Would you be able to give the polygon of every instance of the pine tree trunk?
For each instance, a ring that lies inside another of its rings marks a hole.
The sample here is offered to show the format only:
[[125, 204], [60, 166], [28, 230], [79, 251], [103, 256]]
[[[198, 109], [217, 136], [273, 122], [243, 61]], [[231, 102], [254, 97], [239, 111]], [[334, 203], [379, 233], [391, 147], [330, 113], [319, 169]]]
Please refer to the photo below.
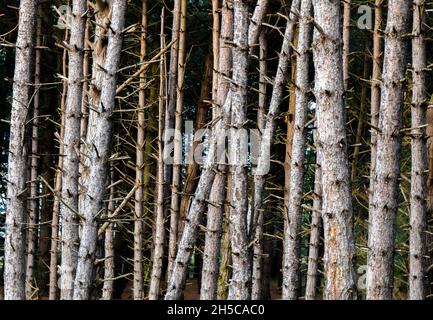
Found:
[[[257, 225], [255, 233], [255, 238], [253, 250], [252, 283], [252, 289], [251, 300], [260, 300], [263, 296], [262, 284], [263, 284], [263, 233], [264, 213], [262, 209], [258, 212]], [[259, 94], [258, 111], [257, 120], [258, 128], [262, 133], [264, 129], [264, 119], [266, 112], [266, 96], [267, 84], [266, 80], [267, 74], [267, 46], [266, 33], [262, 31], [259, 37]]]
[[86, 0], [77, 0], [72, 2], [72, 13], [71, 34], [68, 48], [69, 54], [68, 87], [65, 116], [63, 169], [62, 186], [62, 199], [60, 207], [62, 215], [62, 230], [61, 299], [67, 300], [71, 300], [73, 296], [73, 284], [75, 275], [78, 256], [77, 256], [79, 236], [78, 235], [78, 191], [79, 163], [81, 112], [82, 101], [84, 41], [87, 4]]
[[425, 33], [425, 1], [413, 0], [413, 7], [412, 54], [413, 79], [412, 108], [411, 110], [412, 124], [412, 145], [411, 154], [412, 158], [411, 177], [410, 210], [410, 219], [409, 262], [409, 287], [408, 298], [411, 300], [421, 300], [425, 299], [426, 293], [425, 270], [426, 240], [426, 229], [427, 225], [426, 216], [426, 177], [426, 172], [428, 168], [426, 142], [426, 131], [424, 126], [426, 122], [427, 91], [426, 74], [427, 67], [426, 56]]
[[381, 73], [382, 57], [382, 42], [381, 38], [382, 18], [382, 4], [383, 0], [375, 0], [375, 21], [373, 37], [373, 62], [371, 86], [371, 108], [370, 112], [371, 116], [371, 130], [370, 128], [371, 135], [370, 146], [371, 150], [370, 173], [369, 196], [369, 212], [372, 210], [371, 205], [372, 205], [373, 189], [374, 186], [373, 179], [375, 175], [377, 146], [377, 137], [379, 122], [380, 98], [381, 91], [380, 88]]
[[5, 253], [4, 268], [4, 299], [9, 300], [20, 300], [25, 299], [25, 248], [24, 229], [26, 202], [24, 198], [26, 178], [25, 173], [27, 161], [27, 152], [24, 141], [25, 137], [25, 126], [28, 114], [28, 107], [30, 100], [30, 94], [28, 84], [32, 82], [32, 58], [34, 46], [34, 36], [36, 17], [36, 0], [22, 0], [20, 3], [18, 29], [18, 34], [16, 45], [15, 67], [12, 98], [12, 104], [8, 161], [8, 176], [6, 218], [6, 235], [4, 247]]
[[[315, 300], [317, 296], [317, 284], [319, 256], [320, 235], [321, 225], [322, 202], [321, 169], [321, 158], [319, 144], [316, 142], [316, 162], [314, 184], [314, 194], [312, 215], [311, 220], [310, 235], [308, 261], [307, 274], [305, 300]], [[314, 141], [318, 142], [317, 130], [314, 130]]]
[[[160, 63], [159, 104], [158, 120], [158, 149], [157, 172], [157, 191], [154, 224], [154, 245], [152, 260], [152, 268], [149, 292], [149, 300], [155, 300], [159, 299], [160, 293], [160, 286], [162, 270], [162, 261], [164, 254], [164, 239], [165, 235], [164, 216], [164, 172], [163, 149], [163, 136], [166, 111], [166, 67], [165, 54], [163, 54]], [[165, 46], [164, 22], [165, 16], [164, 7], [161, 14], [161, 26], [160, 39], [161, 51]]]
[[29, 211], [27, 235], [27, 248], [26, 271], [26, 299], [31, 299], [35, 288], [34, 277], [34, 267], [36, 243], [36, 236], [37, 230], [35, 225], [39, 210], [38, 191], [38, 165], [39, 161], [38, 148], [38, 139], [40, 104], [40, 87], [41, 79], [40, 75], [41, 71], [41, 40], [42, 24], [41, 11], [39, 8], [36, 26], [36, 34], [35, 67], [35, 73], [34, 77], [35, 89], [33, 96], [33, 110], [31, 143], [30, 188]]
[[322, 187], [323, 191], [322, 206], [322, 214], [325, 238], [325, 280], [324, 299], [355, 299], [357, 295], [356, 290], [354, 262], [355, 254], [355, 249], [353, 231], [353, 216], [350, 183], [350, 176], [347, 149], [347, 139], [345, 130], [344, 93], [344, 86], [342, 64], [342, 48], [340, 32], [341, 28], [341, 20], [340, 3], [323, 0], [313, 0], [315, 19], [318, 26], [315, 30], [314, 35], [313, 49], [315, 69], [315, 86], [314, 90], [317, 106], [317, 119], [319, 135], [319, 146], [322, 157]]
[[[102, 291], [102, 300], [112, 300], [113, 296], [113, 279], [115, 275], [114, 254], [114, 223], [110, 222], [110, 223], [105, 232], [104, 247], [104, 281]], [[111, 216], [115, 210], [115, 199], [114, 172], [113, 168], [111, 168], [110, 177], [110, 193], [108, 201], [107, 210], [107, 217]]]
[[299, 34], [298, 38], [296, 66], [296, 97], [294, 117], [294, 131], [291, 156], [290, 187], [288, 206], [288, 210], [287, 231], [284, 244], [285, 248], [283, 275], [283, 298], [292, 300], [298, 298], [300, 286], [300, 238], [302, 215], [302, 210], [304, 178], [304, 167], [306, 140], [306, 130], [305, 125], [307, 121], [308, 101], [308, 93], [310, 89], [309, 72], [309, 52], [312, 36], [312, 30], [308, 17], [311, 16], [312, 4], [310, 0], [303, 0], [301, 3]]
[[408, 31], [410, 15], [410, 2], [403, 0], [397, 0], [389, 3], [385, 39], [383, 74], [379, 123], [379, 132], [377, 138], [377, 148], [375, 173], [373, 179], [373, 195], [370, 213], [369, 226], [367, 281], [367, 299], [392, 299], [393, 282], [395, 226], [398, 203], [400, 169], [399, 165], [401, 142], [402, 114], [404, 99], [404, 84], [407, 50], [406, 40], [403, 38]]
[[186, 0], [181, 0], [181, 18], [179, 32], [179, 43], [177, 75], [176, 98], [174, 149], [174, 159], [172, 181], [172, 189], [170, 215], [170, 227], [169, 242], [168, 263], [167, 278], [170, 279], [172, 272], [173, 265], [176, 255], [178, 236], [179, 213], [180, 205], [180, 195], [179, 195], [181, 184], [181, 172], [183, 159], [182, 154], [182, 138], [184, 99], [185, 64], [186, 38], [185, 32], [186, 26], [187, 5]]
[[246, 158], [248, 151], [248, 143], [245, 139], [244, 134], [244, 124], [246, 123], [248, 72], [248, 7], [246, 2], [242, 0], [234, 0], [234, 23], [233, 70], [231, 90], [232, 94], [231, 122], [229, 156], [230, 158], [230, 172], [233, 178], [230, 217], [230, 224], [232, 255], [232, 277], [229, 288], [229, 294], [228, 299], [235, 300], [244, 300], [250, 298], [251, 271], [248, 246], [248, 240], [247, 209], [248, 205], [247, 192], [247, 165]]
[[[135, 200], [134, 205], [135, 209], [134, 234], [134, 278], [133, 293], [135, 301], [143, 299], [143, 243], [144, 211], [144, 204], [143, 200], [144, 194], [144, 186], [143, 181], [145, 161], [144, 163], [145, 131], [145, 109], [146, 103], [145, 90], [144, 88], [146, 80], [145, 74], [144, 72], [140, 74], [140, 86], [138, 107], [137, 132], [136, 157], [136, 175], [135, 179], [138, 187], [135, 192]], [[147, 0], [142, 0], [142, 10], [141, 33], [140, 40], [140, 63], [144, 63], [146, 57], [147, 45]]]
[[[64, 138], [66, 98], [67, 92], [67, 83], [64, 79], [61, 98], [61, 110], [60, 115], [61, 119], [59, 143], [59, 154], [55, 177], [53, 211], [51, 227], [50, 259], [49, 290], [49, 300], [56, 300], [57, 294], [57, 287], [58, 281], [57, 277], [58, 257], [59, 229], [60, 203], [62, 183], [63, 160], [60, 155], [64, 154], [64, 146], [63, 144]], [[62, 68], [62, 74], [64, 78], [66, 78], [67, 56], [67, 49], [63, 49]], [[65, 42], [68, 37], [68, 32], [66, 29], [65, 34]]]
[[103, 206], [103, 198], [106, 186], [108, 161], [110, 156], [112, 127], [111, 116], [114, 110], [115, 104], [117, 71], [121, 53], [124, 23], [125, 23], [126, 4], [126, 0], [118, 0], [113, 2], [111, 10], [112, 14], [110, 26], [108, 34], [108, 43], [104, 67], [104, 75], [102, 83], [101, 98], [100, 104], [97, 106], [98, 114], [94, 116], [97, 118], [94, 136], [88, 136], [86, 142], [87, 146], [93, 146], [86, 155], [89, 159], [91, 164], [89, 178], [85, 187], [87, 192], [83, 197], [83, 205], [80, 209], [84, 216], [82, 235], [78, 256], [77, 270], [74, 287], [74, 300], [81, 300], [88, 299], [89, 295], [89, 290], [92, 285], [93, 279], [92, 279], [96, 249], [97, 231], [97, 216]]

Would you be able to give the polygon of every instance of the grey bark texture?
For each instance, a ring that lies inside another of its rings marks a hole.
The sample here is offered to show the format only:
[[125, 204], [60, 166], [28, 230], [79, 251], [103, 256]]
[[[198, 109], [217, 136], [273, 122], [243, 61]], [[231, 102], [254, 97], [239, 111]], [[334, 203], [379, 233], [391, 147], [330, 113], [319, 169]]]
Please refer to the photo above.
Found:
[[400, 167], [399, 165], [401, 142], [402, 114], [404, 99], [404, 85], [407, 57], [407, 41], [404, 37], [408, 31], [410, 16], [410, 2], [405, 0], [397, 0], [389, 3], [388, 7], [387, 24], [385, 32], [385, 41], [379, 124], [379, 132], [377, 138], [377, 144], [376, 165], [373, 180], [373, 192], [369, 222], [367, 281], [367, 299], [392, 299], [393, 288], [394, 248], [396, 215], [398, 207]]
[[111, 143], [112, 125], [111, 116], [114, 110], [115, 104], [117, 71], [121, 53], [126, 9], [126, 0], [115, 0], [112, 4], [112, 15], [111, 22], [108, 34], [108, 43], [104, 67], [104, 75], [102, 83], [101, 100], [97, 108], [98, 112], [94, 136], [88, 136], [86, 142], [88, 146], [94, 146], [86, 156], [90, 159], [91, 164], [89, 178], [85, 187], [87, 192], [83, 197], [83, 205], [80, 209], [84, 216], [83, 228], [78, 255], [78, 260], [77, 269], [74, 287], [74, 300], [84, 300], [89, 298], [89, 290], [93, 282], [92, 278], [95, 259], [98, 221], [98, 215], [103, 207], [103, 199], [105, 191], [107, 179], [107, 170], [109, 158], [111, 154]]
[[306, 130], [305, 125], [307, 121], [308, 101], [308, 93], [310, 90], [309, 71], [310, 53], [310, 48], [312, 37], [312, 25], [309, 20], [312, 10], [312, 4], [311, 0], [301, 0], [299, 31], [296, 60], [296, 96], [294, 120], [294, 131], [291, 156], [290, 185], [288, 211], [287, 228], [284, 239], [283, 291], [283, 298], [292, 300], [299, 298], [300, 288], [300, 237], [302, 217], [303, 188], [304, 184], [304, 167], [306, 140]]
[[322, 158], [322, 188], [323, 192], [322, 205], [322, 215], [324, 228], [325, 248], [324, 260], [325, 270], [325, 281], [324, 298], [332, 300], [347, 299], [355, 299], [357, 295], [356, 288], [354, 263], [355, 253], [355, 246], [353, 234], [353, 217], [349, 167], [347, 151], [347, 140], [345, 128], [344, 93], [342, 62], [341, 19], [340, 3], [335, 1], [319, 0], [313, 0], [316, 27], [314, 32], [313, 51], [315, 70], [315, 86], [314, 91], [317, 107], [317, 120], [319, 136], [319, 146]]
[[[321, 168], [321, 159], [320, 150], [317, 143], [316, 144], [316, 162], [314, 186], [314, 195], [311, 221], [309, 246], [308, 261], [307, 274], [305, 298], [307, 300], [315, 300], [317, 297], [317, 291], [318, 283], [317, 279], [318, 275], [319, 251], [320, 239], [322, 203]], [[314, 130], [314, 141], [317, 142], [318, 139], [317, 134], [317, 130]]]
[[25, 128], [30, 102], [29, 84], [32, 80], [33, 69], [34, 39], [37, 0], [22, 0], [20, 3], [17, 40], [16, 44], [15, 67], [13, 87], [8, 162], [7, 204], [6, 215], [6, 234], [4, 247], [5, 253], [4, 268], [4, 300], [25, 300], [25, 245], [24, 228], [26, 208], [25, 194], [26, 180], [27, 150], [25, 146]]
[[412, 121], [411, 127], [413, 128], [411, 134], [412, 138], [411, 153], [412, 160], [411, 175], [410, 212], [409, 251], [409, 287], [408, 298], [411, 300], [423, 300], [426, 296], [426, 280], [425, 276], [426, 258], [426, 239], [427, 223], [426, 216], [427, 205], [426, 201], [427, 193], [427, 173], [428, 167], [426, 141], [426, 131], [425, 127], [426, 121], [427, 99], [427, 68], [425, 34], [425, 0], [413, 0], [413, 7], [412, 51], [413, 82], [412, 103], [411, 115]]
[[69, 55], [68, 84], [66, 103], [64, 136], [63, 141], [64, 150], [62, 180], [62, 199], [60, 206], [62, 221], [62, 244], [61, 267], [61, 299], [71, 300], [73, 296], [73, 286], [78, 258], [78, 252], [79, 238], [78, 231], [79, 223], [77, 214], [78, 212], [78, 195], [79, 189], [78, 185], [80, 156], [80, 133], [83, 81], [84, 42], [86, 18], [87, 1], [83, 0], [75, 0], [72, 4], [71, 34], [68, 46]]

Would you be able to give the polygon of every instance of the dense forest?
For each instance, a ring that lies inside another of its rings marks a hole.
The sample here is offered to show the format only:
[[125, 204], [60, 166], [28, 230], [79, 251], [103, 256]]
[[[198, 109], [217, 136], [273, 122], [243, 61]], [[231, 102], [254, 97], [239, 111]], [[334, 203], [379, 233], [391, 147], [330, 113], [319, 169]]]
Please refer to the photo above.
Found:
[[289, 300], [349, 300], [429, 299], [433, 298], [433, 90], [431, 86], [433, 5], [423, 0], [0, 0], [0, 299], [13, 300], [185, 299], [218, 300], [280, 299]]

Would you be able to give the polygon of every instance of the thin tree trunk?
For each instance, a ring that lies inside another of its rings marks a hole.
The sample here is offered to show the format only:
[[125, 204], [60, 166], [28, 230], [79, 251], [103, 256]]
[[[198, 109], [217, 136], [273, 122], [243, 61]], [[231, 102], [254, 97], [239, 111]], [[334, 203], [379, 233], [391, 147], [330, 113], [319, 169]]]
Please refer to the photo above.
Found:
[[314, 140], [316, 143], [316, 161], [314, 187], [314, 195], [311, 222], [308, 261], [307, 274], [305, 300], [315, 300], [317, 296], [317, 285], [319, 253], [321, 222], [322, 205], [321, 166], [321, 156], [318, 141], [317, 130], [314, 130]]
[[[114, 257], [114, 223], [111, 221], [105, 232], [104, 247], [104, 281], [102, 291], [102, 300], [112, 300], [113, 296], [113, 288], [115, 272]], [[107, 217], [111, 216], [115, 210], [115, 199], [114, 172], [113, 168], [111, 168], [110, 177], [110, 193], [107, 208]]]
[[26, 271], [26, 299], [31, 299], [35, 288], [34, 277], [34, 267], [36, 240], [36, 231], [35, 229], [36, 219], [39, 210], [38, 189], [38, 183], [37, 179], [38, 175], [38, 165], [39, 161], [38, 148], [39, 113], [40, 113], [40, 87], [41, 79], [40, 75], [41, 69], [41, 40], [42, 24], [41, 11], [39, 8], [36, 26], [36, 42], [35, 59], [35, 77], [34, 75], [35, 91], [33, 97], [33, 111], [31, 145], [30, 186], [29, 215], [27, 235], [27, 248]]
[[369, 223], [367, 281], [367, 299], [392, 299], [393, 285], [393, 272], [395, 229], [396, 216], [398, 207], [400, 167], [399, 167], [401, 140], [400, 131], [402, 127], [402, 114], [404, 99], [404, 86], [402, 81], [405, 77], [405, 72], [407, 52], [407, 41], [403, 38], [408, 31], [410, 15], [410, 2], [401, 0], [397, 0], [389, 3], [387, 25], [385, 35], [385, 41], [382, 89], [378, 136], [375, 174], [373, 178], [373, 195]]
[[25, 299], [25, 240], [22, 236], [24, 231], [23, 227], [25, 220], [26, 201], [23, 196], [26, 182], [25, 170], [27, 162], [27, 151], [25, 147], [25, 126], [28, 114], [28, 106], [30, 102], [29, 88], [28, 84], [32, 82], [32, 59], [34, 44], [34, 36], [36, 16], [36, 0], [22, 0], [20, 3], [18, 29], [18, 34], [16, 45], [15, 67], [12, 98], [12, 104], [8, 161], [8, 176], [6, 216], [6, 235], [4, 247], [5, 252], [4, 271], [4, 299], [9, 300], [20, 300]]
[[333, 300], [340, 299], [355, 299], [357, 295], [356, 288], [354, 263], [355, 253], [355, 248], [353, 232], [353, 217], [349, 167], [347, 151], [347, 138], [345, 130], [344, 93], [344, 86], [342, 64], [342, 49], [340, 37], [341, 21], [340, 3], [321, 0], [313, 0], [315, 18], [318, 28], [315, 29], [313, 48], [315, 67], [315, 87], [314, 91], [317, 105], [317, 118], [319, 137], [319, 146], [322, 157], [322, 187], [323, 191], [322, 214], [325, 238], [325, 253], [324, 257], [325, 269], [325, 281], [324, 298]]
[[170, 215], [170, 226], [169, 243], [168, 262], [167, 279], [170, 279], [172, 273], [174, 260], [175, 260], [177, 251], [179, 216], [180, 202], [181, 172], [183, 159], [182, 155], [183, 147], [182, 138], [184, 99], [185, 66], [186, 36], [185, 32], [186, 26], [187, 4], [186, 0], [181, 0], [181, 17], [179, 33], [179, 45], [177, 74], [176, 99], [175, 134], [174, 139], [174, 159], [172, 181], [172, 189]]
[[[252, 289], [251, 300], [260, 300], [263, 296], [263, 292], [262, 288], [263, 280], [263, 230], [264, 214], [263, 210], [258, 211], [257, 226], [255, 233], [255, 240], [253, 250], [252, 282]], [[259, 131], [263, 133], [264, 127], [264, 119], [266, 112], [266, 96], [267, 84], [266, 80], [267, 74], [267, 46], [266, 33], [262, 31], [259, 37], [259, 96], [257, 122]]]
[[426, 131], [424, 126], [426, 122], [426, 108], [427, 96], [426, 69], [427, 71], [425, 36], [425, 0], [413, 0], [413, 7], [412, 55], [413, 77], [412, 112], [412, 145], [411, 154], [412, 158], [410, 206], [410, 221], [409, 262], [409, 291], [408, 298], [411, 300], [425, 300], [426, 292], [425, 271], [426, 239], [426, 229], [427, 225], [426, 216], [426, 171], [428, 168], [426, 142]]
[[[165, 54], [162, 55], [160, 62], [160, 75], [159, 110], [158, 137], [158, 151], [157, 174], [157, 184], [156, 215], [154, 223], [155, 234], [154, 239], [154, 244], [152, 269], [149, 292], [149, 300], [155, 300], [159, 299], [160, 293], [160, 286], [162, 270], [162, 261], [164, 253], [164, 239], [165, 235], [164, 216], [164, 172], [163, 149], [163, 138], [165, 118], [166, 94], [166, 69]], [[161, 51], [165, 46], [165, 42], [164, 25], [165, 13], [163, 7], [161, 15], [161, 26], [160, 40]]]
[[73, 284], [76, 272], [78, 244], [79, 239], [78, 232], [78, 191], [79, 163], [81, 111], [82, 100], [84, 40], [87, 4], [86, 0], [75, 0], [72, 4], [72, 13], [71, 34], [68, 48], [69, 54], [68, 87], [65, 116], [63, 169], [62, 186], [62, 199], [60, 208], [62, 215], [62, 230], [61, 299], [66, 300], [71, 300], [73, 296]]
[[381, 38], [382, 18], [382, 4], [383, 0], [375, 0], [375, 21], [373, 37], [373, 62], [371, 86], [371, 136], [370, 145], [371, 151], [370, 172], [369, 195], [369, 213], [372, 209], [371, 204], [372, 206], [373, 189], [374, 185], [373, 180], [375, 175], [377, 146], [377, 137], [379, 122], [380, 98], [381, 91], [380, 88], [381, 75], [382, 55], [382, 42]]
[[[140, 74], [140, 88], [139, 93], [137, 131], [136, 156], [136, 175], [135, 180], [138, 187], [135, 192], [134, 243], [134, 270], [133, 293], [135, 301], [143, 299], [143, 229], [144, 225], [143, 221], [144, 217], [144, 204], [143, 200], [144, 194], [144, 187], [143, 183], [144, 169], [145, 164], [144, 160], [145, 132], [145, 108], [146, 100], [144, 87], [146, 80], [145, 74], [144, 72]], [[141, 25], [140, 48], [140, 63], [144, 63], [146, 57], [147, 41], [147, 0], [142, 0], [142, 18]]]
[[283, 298], [292, 300], [299, 298], [300, 284], [300, 238], [302, 215], [302, 210], [304, 178], [304, 167], [306, 140], [306, 130], [305, 125], [307, 121], [308, 101], [308, 93], [310, 89], [309, 72], [309, 55], [310, 45], [312, 38], [312, 29], [309, 20], [312, 10], [312, 4], [310, 0], [302, 0], [301, 5], [299, 33], [297, 49], [296, 70], [296, 97], [294, 117], [294, 130], [291, 155], [290, 188], [288, 204], [288, 209], [287, 230], [284, 243], [285, 249], [283, 273]]
[[110, 154], [110, 149], [112, 129], [111, 115], [115, 107], [116, 85], [116, 75], [120, 58], [122, 46], [123, 30], [125, 21], [126, 5], [126, 0], [118, 0], [113, 2], [111, 9], [112, 13], [111, 21], [108, 36], [108, 43], [104, 67], [104, 76], [102, 84], [101, 99], [100, 103], [97, 108], [98, 112], [96, 118], [95, 137], [88, 136], [86, 142], [88, 147], [93, 146], [87, 154], [91, 164], [89, 179], [87, 180], [86, 193], [83, 197], [83, 205], [80, 209], [84, 216], [83, 228], [81, 241], [78, 256], [77, 272], [74, 287], [74, 300], [81, 300], [88, 299], [89, 295], [89, 290], [92, 284], [92, 278], [96, 249], [97, 231], [97, 216], [103, 205], [103, 198], [105, 190], [107, 177], [107, 165]]
[[[58, 282], [57, 277], [58, 257], [59, 227], [59, 220], [60, 202], [62, 183], [63, 160], [64, 148], [63, 142], [64, 140], [65, 114], [67, 90], [68, 84], [64, 79], [61, 100], [61, 111], [60, 115], [61, 119], [59, 143], [59, 154], [57, 168], [55, 176], [54, 193], [53, 212], [51, 226], [50, 260], [49, 289], [49, 300], [56, 300], [57, 294], [57, 286]], [[67, 53], [67, 49], [64, 49], [62, 63], [62, 74], [66, 79]], [[68, 32], [66, 29], [65, 34], [65, 42], [68, 37]]]

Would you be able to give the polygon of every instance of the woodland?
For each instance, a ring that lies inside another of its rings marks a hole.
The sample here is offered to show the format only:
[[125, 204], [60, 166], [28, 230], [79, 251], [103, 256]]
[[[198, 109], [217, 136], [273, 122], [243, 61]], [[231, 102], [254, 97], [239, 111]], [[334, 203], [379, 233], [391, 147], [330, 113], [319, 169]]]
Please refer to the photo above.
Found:
[[433, 1], [413, 0], [0, 0], [0, 299], [11, 300], [389, 300], [427, 300], [433, 298], [433, 102], [432, 71]]

